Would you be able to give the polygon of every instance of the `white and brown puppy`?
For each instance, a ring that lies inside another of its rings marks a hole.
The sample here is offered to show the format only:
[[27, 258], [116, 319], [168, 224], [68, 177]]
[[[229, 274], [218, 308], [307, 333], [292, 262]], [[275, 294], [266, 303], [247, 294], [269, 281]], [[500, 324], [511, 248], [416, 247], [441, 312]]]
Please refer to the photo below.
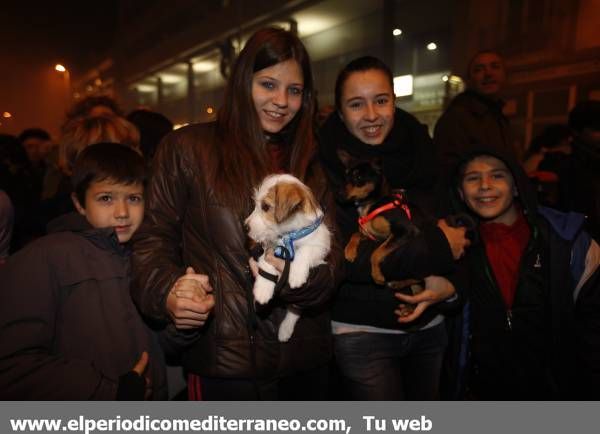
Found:
[[[307, 281], [310, 269], [324, 263], [331, 246], [331, 233], [323, 222], [323, 212], [310, 189], [297, 178], [287, 173], [267, 176], [255, 191], [255, 208], [246, 221], [250, 238], [262, 245], [265, 252], [278, 246], [284, 246], [292, 250], [293, 259], [291, 260], [288, 281], [290, 288], [299, 288]], [[275, 283], [258, 274], [253, 289], [255, 300], [261, 304], [266, 304], [273, 296]], [[300, 315], [289, 310], [279, 329], [278, 337], [280, 341], [288, 341]], [[258, 261], [259, 268], [278, 277], [280, 274], [275, 267], [267, 262], [263, 253]]]

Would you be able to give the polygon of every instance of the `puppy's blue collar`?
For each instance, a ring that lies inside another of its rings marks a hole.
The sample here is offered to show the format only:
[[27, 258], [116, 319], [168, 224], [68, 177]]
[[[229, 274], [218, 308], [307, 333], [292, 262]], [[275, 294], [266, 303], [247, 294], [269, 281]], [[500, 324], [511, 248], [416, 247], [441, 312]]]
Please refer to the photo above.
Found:
[[291, 231], [284, 234], [279, 241], [279, 245], [274, 248], [274, 256], [284, 260], [288, 259], [290, 261], [294, 259], [295, 254], [293, 242], [304, 237], [305, 237], [313, 232], [319, 227], [323, 220], [324, 216], [318, 218], [310, 225], [295, 231]]

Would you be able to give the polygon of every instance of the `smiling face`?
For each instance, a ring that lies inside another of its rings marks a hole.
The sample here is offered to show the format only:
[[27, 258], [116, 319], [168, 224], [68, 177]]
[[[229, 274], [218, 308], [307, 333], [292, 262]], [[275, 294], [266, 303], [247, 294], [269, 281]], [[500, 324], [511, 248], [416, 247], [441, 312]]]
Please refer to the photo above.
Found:
[[144, 214], [144, 186], [140, 183], [129, 184], [116, 183], [111, 179], [91, 183], [85, 194], [85, 207], [79, 202], [73, 194], [73, 201], [78, 212], [83, 215], [93, 228], [100, 228], [113, 227], [121, 244], [129, 241], [142, 222]]
[[394, 93], [388, 78], [384, 72], [377, 69], [370, 69], [365, 71], [354, 72], [348, 76], [342, 88], [340, 106], [342, 119], [349, 132], [364, 143], [377, 146], [383, 142], [393, 127], [394, 119]]
[[300, 66], [296, 60], [290, 59], [255, 72], [252, 81], [252, 99], [263, 130], [270, 133], [278, 133], [291, 121], [302, 106], [304, 80]]
[[517, 218], [517, 210], [513, 199], [517, 194], [512, 174], [503, 161], [491, 156], [479, 156], [468, 162], [465, 168], [459, 193], [469, 209], [488, 222], [502, 223], [508, 225], [513, 224]]
[[506, 79], [504, 64], [502, 59], [498, 54], [491, 52], [483, 52], [474, 58], [469, 67], [469, 86], [474, 90], [483, 95], [491, 97], [496, 97], [501, 90]]

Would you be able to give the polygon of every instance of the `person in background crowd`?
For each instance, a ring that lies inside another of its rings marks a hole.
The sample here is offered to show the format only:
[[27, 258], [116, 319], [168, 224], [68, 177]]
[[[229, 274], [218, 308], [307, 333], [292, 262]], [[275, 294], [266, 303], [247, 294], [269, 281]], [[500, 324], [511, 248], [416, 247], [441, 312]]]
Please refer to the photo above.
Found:
[[[327, 227], [334, 228], [326, 181], [315, 159], [316, 143], [314, 132], [315, 100], [310, 60], [304, 46], [293, 33], [276, 28], [257, 30], [248, 41], [237, 59], [226, 88], [224, 102], [216, 123], [190, 125], [172, 132], [163, 139], [153, 163], [154, 171], [148, 191], [148, 216], [135, 240], [133, 297], [144, 316], [164, 324], [173, 324], [180, 333], [183, 364], [189, 375], [190, 399], [218, 400], [326, 399], [328, 391], [327, 377], [331, 351], [328, 304], [334, 292], [337, 260], [341, 250], [334, 245], [326, 263], [312, 269], [305, 286], [291, 290], [286, 284], [270, 303], [257, 309], [252, 294], [253, 280], [244, 221], [254, 207], [253, 190], [267, 174], [289, 171], [310, 186], [325, 209]], [[303, 312], [289, 342], [278, 342], [277, 331], [288, 305], [293, 305]], [[207, 296], [182, 297], [177, 295], [183, 284], [208, 292]], [[283, 261], [267, 252], [273, 266], [282, 271]]]
[[534, 138], [524, 155], [523, 162], [523, 167], [527, 175], [538, 170], [549, 171], [556, 173], [560, 165], [560, 161], [572, 153], [572, 148], [571, 144], [572, 136], [570, 128], [566, 125], [560, 124], [553, 124], [544, 128], [541, 133]]
[[98, 96], [89, 96], [82, 99], [73, 105], [66, 113], [66, 119], [61, 130], [64, 134], [64, 129], [68, 123], [76, 119], [93, 117], [101, 115], [112, 115], [122, 117], [124, 114], [115, 99], [112, 98], [106, 95], [100, 95]]
[[3, 265], [9, 255], [14, 221], [14, 210], [9, 197], [3, 190], [0, 190], [0, 265]]
[[434, 140], [441, 158], [442, 174], [447, 175], [455, 165], [457, 161], [464, 152], [482, 143], [492, 148], [506, 152], [518, 158], [518, 154], [508, 120], [504, 115], [502, 110], [504, 103], [500, 97], [506, 78], [504, 61], [499, 53], [489, 50], [484, 50], [475, 54], [468, 64], [467, 75], [467, 90], [454, 98], [435, 126], [434, 135]]
[[14, 222], [13, 235], [11, 241], [11, 252], [15, 252], [37, 237], [43, 234], [43, 227], [39, 219], [39, 186], [36, 182], [32, 167], [25, 150], [20, 144], [16, 137], [8, 135], [0, 135], [0, 189], [4, 190], [9, 197], [14, 208]]
[[142, 109], [134, 111], [127, 115], [127, 120], [136, 126], [140, 134], [140, 145], [142, 153], [148, 165], [151, 163], [159, 143], [165, 135], [173, 130], [173, 124], [169, 119], [160, 113]]
[[[40, 206], [43, 206], [43, 200], [51, 196], [55, 190], [59, 178], [55, 175], [57, 171], [56, 161], [51, 161], [57, 157], [56, 147], [52, 141], [50, 135], [45, 130], [37, 128], [25, 129], [17, 138], [26, 151], [31, 165], [31, 170], [33, 174], [36, 193], [36, 200], [40, 202]], [[45, 222], [40, 221], [42, 229]]]
[[523, 167], [525, 171], [534, 184], [536, 189], [539, 203], [546, 206], [557, 207], [559, 202], [558, 179], [558, 174], [565, 161], [572, 152], [571, 141], [571, 129], [566, 125], [554, 124], [547, 127], [537, 136], [533, 139], [529, 148], [526, 152], [523, 159]]
[[463, 352], [469, 356], [464, 397], [471, 399], [506, 400], [588, 399], [599, 394], [600, 302], [600, 247], [582, 229], [583, 215], [564, 214], [549, 208], [537, 208], [535, 195], [521, 166], [512, 158], [496, 150], [482, 146], [466, 153], [453, 172], [453, 182], [449, 187], [456, 212], [468, 211], [479, 222], [477, 242], [469, 249], [463, 263], [470, 275], [466, 293], [468, 301], [468, 350]]
[[571, 143], [572, 153], [566, 158], [558, 171], [559, 183], [559, 200], [558, 209], [579, 212], [586, 215], [586, 229], [596, 240], [600, 240], [600, 101], [590, 100], [578, 103], [569, 115], [569, 127], [572, 131], [573, 139]]
[[53, 147], [53, 144], [50, 135], [45, 130], [37, 128], [31, 128], [23, 131], [17, 138], [26, 151], [29, 159], [36, 171], [43, 170], [45, 167], [45, 159], [51, 151]]
[[129, 147], [113, 143], [101, 143], [86, 148], [79, 156], [72, 170], [73, 193], [71, 197], [78, 212], [61, 216], [51, 224], [51, 234], [36, 241], [11, 257], [0, 269], [2, 288], [0, 292], [0, 400], [126, 400], [163, 399], [167, 396], [162, 353], [154, 336], [142, 320], [130, 297], [130, 254], [128, 242], [141, 224], [144, 214], [144, 189], [146, 170], [142, 157]]
[[109, 142], [120, 143], [133, 148], [139, 151], [140, 147], [140, 136], [136, 127], [124, 118], [116, 115], [105, 113], [102, 114], [76, 118], [66, 124], [60, 141], [59, 152], [59, 165], [61, 169], [66, 175], [70, 174], [72, 166], [78, 154], [86, 147], [92, 144], [103, 142]]
[[[403, 296], [382, 285], [378, 285], [372, 280], [370, 256], [377, 244], [366, 240], [361, 242], [356, 261], [345, 263], [347, 272], [335, 299], [332, 312], [335, 356], [348, 397], [360, 400], [427, 400], [439, 398], [440, 371], [446, 342], [446, 335], [441, 312], [453, 304], [442, 302], [454, 294], [454, 286], [443, 277], [428, 278], [432, 275], [447, 275], [454, 270], [454, 259], [462, 255], [468, 243], [464, 228], [450, 228], [443, 220], [438, 225], [432, 224], [424, 228], [420, 235], [387, 257], [381, 268], [387, 281], [425, 278], [426, 289], [416, 297]], [[411, 115], [395, 107], [392, 73], [387, 66], [377, 58], [367, 56], [352, 60], [338, 75], [335, 88], [336, 108], [320, 130], [320, 150], [321, 158], [334, 191], [344, 191], [345, 168], [337, 154], [340, 149], [363, 161], [377, 159], [381, 162], [383, 175], [391, 188], [404, 190], [410, 201], [426, 213], [432, 213], [436, 163], [434, 147], [425, 127]], [[345, 246], [353, 233], [359, 231], [357, 208], [352, 202], [342, 200], [337, 203], [336, 215], [341, 232], [341, 240]], [[399, 319], [397, 315], [398, 303], [417, 303], [414, 314]]]

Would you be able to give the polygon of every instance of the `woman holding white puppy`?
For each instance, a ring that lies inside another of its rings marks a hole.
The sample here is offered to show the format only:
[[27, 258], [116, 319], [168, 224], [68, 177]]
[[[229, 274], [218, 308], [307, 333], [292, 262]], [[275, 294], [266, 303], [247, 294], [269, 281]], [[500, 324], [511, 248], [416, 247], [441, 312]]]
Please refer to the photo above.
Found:
[[[313, 127], [315, 100], [309, 57], [300, 40], [290, 32], [271, 28], [259, 30], [251, 37], [237, 59], [226, 89], [225, 98], [216, 123], [189, 126], [173, 132], [164, 139], [157, 153], [152, 179], [148, 188], [146, 219], [135, 242], [133, 296], [142, 312], [155, 321], [176, 326], [173, 341], [179, 343], [184, 367], [190, 375], [190, 397], [197, 398], [200, 389], [204, 400], [326, 399], [327, 364], [331, 355], [328, 304], [335, 287], [334, 277], [340, 249], [334, 247], [325, 264], [313, 269], [305, 286], [291, 290], [286, 286], [265, 306], [257, 307], [252, 297], [253, 275], [250, 269], [246, 230], [242, 224], [253, 208], [253, 189], [270, 173], [291, 173], [311, 187], [324, 209], [330, 210], [325, 177], [314, 160], [316, 144]], [[279, 343], [276, 332], [288, 305], [293, 305], [303, 313], [288, 343]], [[284, 262], [269, 254], [271, 264], [281, 271]]]
[[[464, 228], [451, 228], [443, 220], [436, 225], [422, 227], [421, 234], [385, 258], [381, 267], [386, 281], [400, 281], [406, 279], [425, 279], [425, 290], [417, 295], [408, 297], [375, 283], [371, 275], [371, 253], [380, 244], [368, 241], [360, 244], [357, 259], [347, 263], [347, 274], [339, 289], [332, 311], [335, 357], [349, 397], [361, 400], [425, 400], [439, 398], [440, 371], [447, 340], [442, 317], [437, 308], [456, 291], [446, 278], [430, 275], [444, 275], [452, 272], [454, 260], [461, 256], [468, 242]], [[336, 112], [332, 113], [321, 129], [321, 156], [335, 191], [343, 191], [346, 167], [338, 155], [339, 149], [362, 161], [376, 161], [391, 189], [404, 189], [410, 203], [416, 203], [423, 212], [431, 212], [435, 174], [435, 152], [425, 127], [411, 115], [395, 107], [392, 72], [380, 59], [368, 56], [351, 61], [338, 75], [335, 88]], [[343, 243], [347, 243], [353, 233], [359, 231], [358, 214], [354, 202], [339, 201], [337, 215]], [[400, 304], [411, 303], [416, 305], [413, 313], [406, 315]]]

